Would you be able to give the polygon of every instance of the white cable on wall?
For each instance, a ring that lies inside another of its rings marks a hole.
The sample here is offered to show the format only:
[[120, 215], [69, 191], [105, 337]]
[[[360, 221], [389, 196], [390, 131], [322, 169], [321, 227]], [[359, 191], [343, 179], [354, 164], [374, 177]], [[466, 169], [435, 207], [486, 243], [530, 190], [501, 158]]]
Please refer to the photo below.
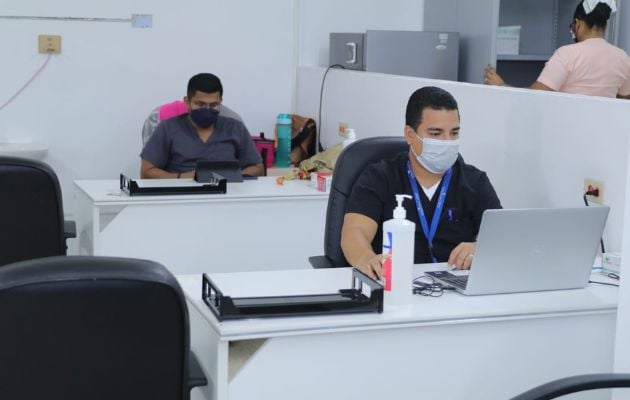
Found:
[[24, 20], [47, 21], [79, 22], [91, 22], [122, 23], [131, 23], [132, 28], [151, 28], [153, 23], [152, 18], [152, 14], [132, 14], [130, 18], [115, 18], [93, 17], [63, 17], [41, 16], [29, 16], [7, 15], [0, 15], [0, 19], [13, 20]]
[[60, 17], [38, 16], [27, 16], [5, 15], [0, 15], [0, 19], [17, 20], [33, 20], [56, 21], [69, 21], [92, 22], [132, 22], [132, 18], [113, 18], [91, 17]]
[[46, 58], [43, 64], [25, 84], [10, 98], [4, 103], [0, 107], [0, 111], [6, 107], [26, 89], [36, 78], [45, 68], [48, 64], [53, 54], [49, 53]]

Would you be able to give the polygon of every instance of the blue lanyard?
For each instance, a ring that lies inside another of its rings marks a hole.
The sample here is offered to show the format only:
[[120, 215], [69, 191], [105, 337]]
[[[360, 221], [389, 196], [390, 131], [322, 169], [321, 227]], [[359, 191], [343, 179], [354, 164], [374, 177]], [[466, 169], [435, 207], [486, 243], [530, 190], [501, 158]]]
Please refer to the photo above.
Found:
[[452, 169], [450, 169], [445, 173], [441, 189], [432, 220], [430, 231], [429, 229], [427, 220], [422, 206], [417, 182], [412, 170], [409, 160], [407, 163], [407, 173], [412, 190], [423, 232], [427, 240], [433, 263], [438, 263], [433, 253], [433, 240], [437, 231], [438, 224], [450, 183], [452, 175]]

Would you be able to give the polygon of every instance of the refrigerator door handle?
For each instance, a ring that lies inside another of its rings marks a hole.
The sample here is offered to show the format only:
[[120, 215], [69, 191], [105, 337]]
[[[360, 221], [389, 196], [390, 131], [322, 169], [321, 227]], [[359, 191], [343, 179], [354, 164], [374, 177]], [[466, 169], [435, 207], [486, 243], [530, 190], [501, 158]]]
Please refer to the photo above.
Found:
[[348, 58], [346, 61], [347, 64], [356, 64], [357, 62], [357, 43], [355, 42], [347, 42], [346, 44], [348, 52]]

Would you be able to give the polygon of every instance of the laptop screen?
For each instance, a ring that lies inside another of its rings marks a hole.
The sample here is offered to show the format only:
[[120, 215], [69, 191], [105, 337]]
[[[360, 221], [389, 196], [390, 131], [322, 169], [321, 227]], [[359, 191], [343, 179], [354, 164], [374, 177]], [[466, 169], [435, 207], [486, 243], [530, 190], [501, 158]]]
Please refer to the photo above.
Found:
[[226, 178], [228, 182], [242, 182], [243, 178], [239, 162], [235, 160], [223, 161], [217, 161], [199, 160], [196, 165], [196, 179], [201, 182], [199, 179], [203, 179], [207, 172], [213, 172]]
[[524, 292], [563, 289], [582, 288], [587, 285], [609, 211], [609, 206], [600, 207], [486, 210], [483, 216], [476, 246], [476, 250], [464, 294], [483, 294]]

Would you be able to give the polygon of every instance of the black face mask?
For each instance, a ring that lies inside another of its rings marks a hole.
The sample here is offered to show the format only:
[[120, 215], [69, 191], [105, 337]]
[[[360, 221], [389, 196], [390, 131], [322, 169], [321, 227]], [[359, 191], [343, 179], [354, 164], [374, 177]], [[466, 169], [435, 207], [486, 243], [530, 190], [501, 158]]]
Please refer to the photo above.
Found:
[[207, 129], [215, 123], [219, 115], [219, 111], [211, 108], [201, 108], [190, 111], [191, 120], [199, 127], [203, 129]]

